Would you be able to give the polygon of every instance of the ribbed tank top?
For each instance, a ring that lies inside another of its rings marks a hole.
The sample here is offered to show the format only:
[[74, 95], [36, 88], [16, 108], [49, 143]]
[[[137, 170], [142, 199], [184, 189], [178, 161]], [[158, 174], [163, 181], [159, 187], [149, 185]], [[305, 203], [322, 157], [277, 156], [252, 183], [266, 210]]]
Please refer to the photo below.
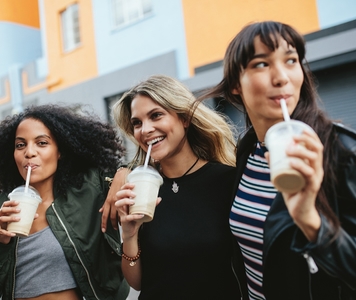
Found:
[[18, 247], [17, 256], [15, 290], [15, 298], [23, 298], [36, 297], [45, 293], [56, 292], [71, 289], [76, 287], [76, 283], [65, 257], [62, 249], [59, 243], [55, 237], [50, 227], [47, 227], [25, 238], [20, 238]]

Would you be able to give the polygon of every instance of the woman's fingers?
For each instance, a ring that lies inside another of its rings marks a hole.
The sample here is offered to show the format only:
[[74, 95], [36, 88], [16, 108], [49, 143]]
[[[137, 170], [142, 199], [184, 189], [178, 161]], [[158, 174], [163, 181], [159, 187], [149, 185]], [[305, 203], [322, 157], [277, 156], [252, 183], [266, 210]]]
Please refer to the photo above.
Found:
[[[118, 212], [115, 206], [115, 202], [119, 199], [118, 197], [123, 197], [120, 193], [119, 196], [117, 191], [116, 193], [115, 186], [111, 185], [110, 191], [103, 205], [99, 210], [100, 213], [102, 213], [102, 217], [101, 226], [102, 232], [105, 232], [108, 220], [110, 218], [111, 223], [114, 229], [118, 230], [118, 223], [120, 222], [118, 214]], [[119, 191], [132, 189], [134, 185], [132, 184], [124, 184], [120, 190]]]
[[[293, 137], [295, 142], [296, 142], [292, 148], [294, 148], [294, 150], [299, 150], [295, 152], [306, 156], [307, 159], [309, 154], [310, 156], [310, 160], [315, 160], [317, 159], [322, 162], [323, 148], [324, 148], [318, 136], [313, 132], [305, 131], [302, 135]], [[316, 153], [316, 156], [312, 155]]]
[[16, 222], [20, 220], [20, 217], [12, 215], [12, 214], [17, 213], [21, 210], [18, 206], [19, 202], [14, 200], [10, 201], [5, 201], [2, 205], [0, 211], [0, 243], [4, 244], [8, 244], [10, 242], [11, 238], [15, 236], [15, 233], [14, 233], [7, 231], [7, 226], [9, 222]]
[[5, 201], [1, 207], [0, 214], [0, 226], [2, 229], [7, 228], [7, 223], [12, 222], [16, 222], [20, 220], [20, 217], [16, 215], [13, 215], [18, 213], [22, 210], [18, 207], [19, 202], [14, 200], [10, 200], [12, 201]]
[[110, 213], [110, 207], [111, 207], [109, 202], [108, 200], [108, 198], [100, 209], [99, 212], [102, 213], [102, 219], [101, 224], [102, 232], [105, 232], [106, 230], [107, 223], [108, 217]]
[[116, 198], [118, 199], [115, 203], [115, 207], [120, 217], [120, 222], [127, 221], [122, 219], [124, 217], [129, 214], [129, 206], [133, 205], [135, 203], [134, 199], [136, 195], [131, 189], [135, 186], [132, 184], [125, 184], [122, 188], [121, 190], [116, 193]]
[[[291, 144], [287, 149], [287, 153], [291, 158], [291, 166], [298, 171], [301, 172], [308, 182], [313, 188], [311, 189], [319, 190], [323, 177], [324, 173], [323, 168], [323, 146], [318, 136], [314, 132], [310, 132], [306, 131], [302, 135], [294, 137], [295, 143]], [[293, 157], [300, 158], [298, 159], [293, 159]]]
[[120, 218], [124, 215], [128, 214], [129, 210], [129, 206], [133, 205], [136, 202], [132, 199], [128, 198], [122, 198], [122, 199], [115, 202], [115, 206], [120, 216]]
[[6, 229], [0, 228], [0, 236], [14, 237], [16, 234], [8, 231]]
[[5, 201], [2, 205], [0, 211], [0, 216], [19, 212], [20, 210], [20, 208], [18, 206], [19, 202], [15, 200], [11, 200], [9, 201]]
[[129, 190], [120, 190], [117, 194], [119, 200], [115, 202], [115, 206], [118, 213], [120, 217], [120, 221], [122, 229], [122, 236], [123, 240], [129, 237], [135, 236], [143, 222], [142, 223], [143, 214], [130, 214], [129, 209], [135, 202], [134, 198], [136, 194]]
[[141, 220], [144, 216], [143, 214], [127, 214], [125, 215], [121, 217], [120, 217], [122, 222], [124, 223], [126, 222], [130, 222], [137, 221]]

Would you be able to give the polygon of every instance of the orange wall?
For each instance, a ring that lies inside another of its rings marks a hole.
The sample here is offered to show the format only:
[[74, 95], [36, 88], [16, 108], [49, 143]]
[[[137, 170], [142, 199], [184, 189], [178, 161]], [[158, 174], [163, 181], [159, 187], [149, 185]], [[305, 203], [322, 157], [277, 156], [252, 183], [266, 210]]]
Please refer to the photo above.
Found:
[[[76, 1], [66, 0], [45, 0], [45, 11], [48, 58], [49, 76], [48, 81], [55, 81], [60, 80], [60, 83], [50, 88], [50, 91], [56, 91], [92, 78], [97, 76], [97, 71], [96, 56], [92, 10], [91, 0], [80, 0]], [[78, 3], [79, 7], [79, 11], [80, 33], [81, 43], [78, 48], [66, 53], [63, 52], [61, 29], [61, 21], [60, 14], [69, 4]]]
[[40, 26], [38, 7], [38, 0], [0, 0], [0, 21], [4, 21], [16, 23], [32, 27], [39, 28]]
[[189, 64], [191, 75], [194, 75], [194, 68], [208, 64], [223, 59], [227, 45], [243, 26], [252, 21], [260, 21], [271, 20], [280, 21], [291, 25], [304, 34], [319, 30], [319, 25], [316, 0], [226, 0], [182, 0], [185, 21], [187, 49]]

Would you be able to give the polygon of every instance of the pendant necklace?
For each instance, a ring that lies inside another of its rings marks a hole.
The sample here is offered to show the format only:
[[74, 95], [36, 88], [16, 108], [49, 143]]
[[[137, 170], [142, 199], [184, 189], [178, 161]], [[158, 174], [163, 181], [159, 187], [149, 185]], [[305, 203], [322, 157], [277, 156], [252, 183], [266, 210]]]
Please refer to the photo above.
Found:
[[[199, 160], [199, 157], [198, 157], [191, 167], [180, 177], [184, 177], [186, 175], [192, 170]], [[174, 193], [178, 193], [179, 189], [179, 187], [177, 183], [173, 180], [172, 186], [172, 190]], [[163, 172], [162, 173], [164, 176]]]

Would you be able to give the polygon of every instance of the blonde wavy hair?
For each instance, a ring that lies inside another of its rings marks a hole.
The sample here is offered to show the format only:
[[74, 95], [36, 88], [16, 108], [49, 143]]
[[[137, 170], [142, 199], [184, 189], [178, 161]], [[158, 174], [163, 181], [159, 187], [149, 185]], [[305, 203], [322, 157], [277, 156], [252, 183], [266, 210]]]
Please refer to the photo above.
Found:
[[[235, 136], [233, 127], [222, 114], [209, 108], [202, 103], [197, 102], [194, 96], [182, 83], [175, 79], [164, 75], [155, 75], [140, 83], [124, 94], [118, 102], [114, 104], [112, 110], [113, 118], [118, 126], [136, 145], [138, 144], [134, 137], [134, 130], [131, 121], [131, 101], [138, 95], [148, 96], [155, 102], [169, 112], [175, 112], [182, 121], [188, 121], [189, 125], [186, 131], [186, 137], [194, 153], [200, 158], [209, 161], [217, 161], [228, 165], [235, 166], [236, 157], [235, 154]], [[134, 164], [143, 164], [146, 152], [139, 147], [133, 161]]]

